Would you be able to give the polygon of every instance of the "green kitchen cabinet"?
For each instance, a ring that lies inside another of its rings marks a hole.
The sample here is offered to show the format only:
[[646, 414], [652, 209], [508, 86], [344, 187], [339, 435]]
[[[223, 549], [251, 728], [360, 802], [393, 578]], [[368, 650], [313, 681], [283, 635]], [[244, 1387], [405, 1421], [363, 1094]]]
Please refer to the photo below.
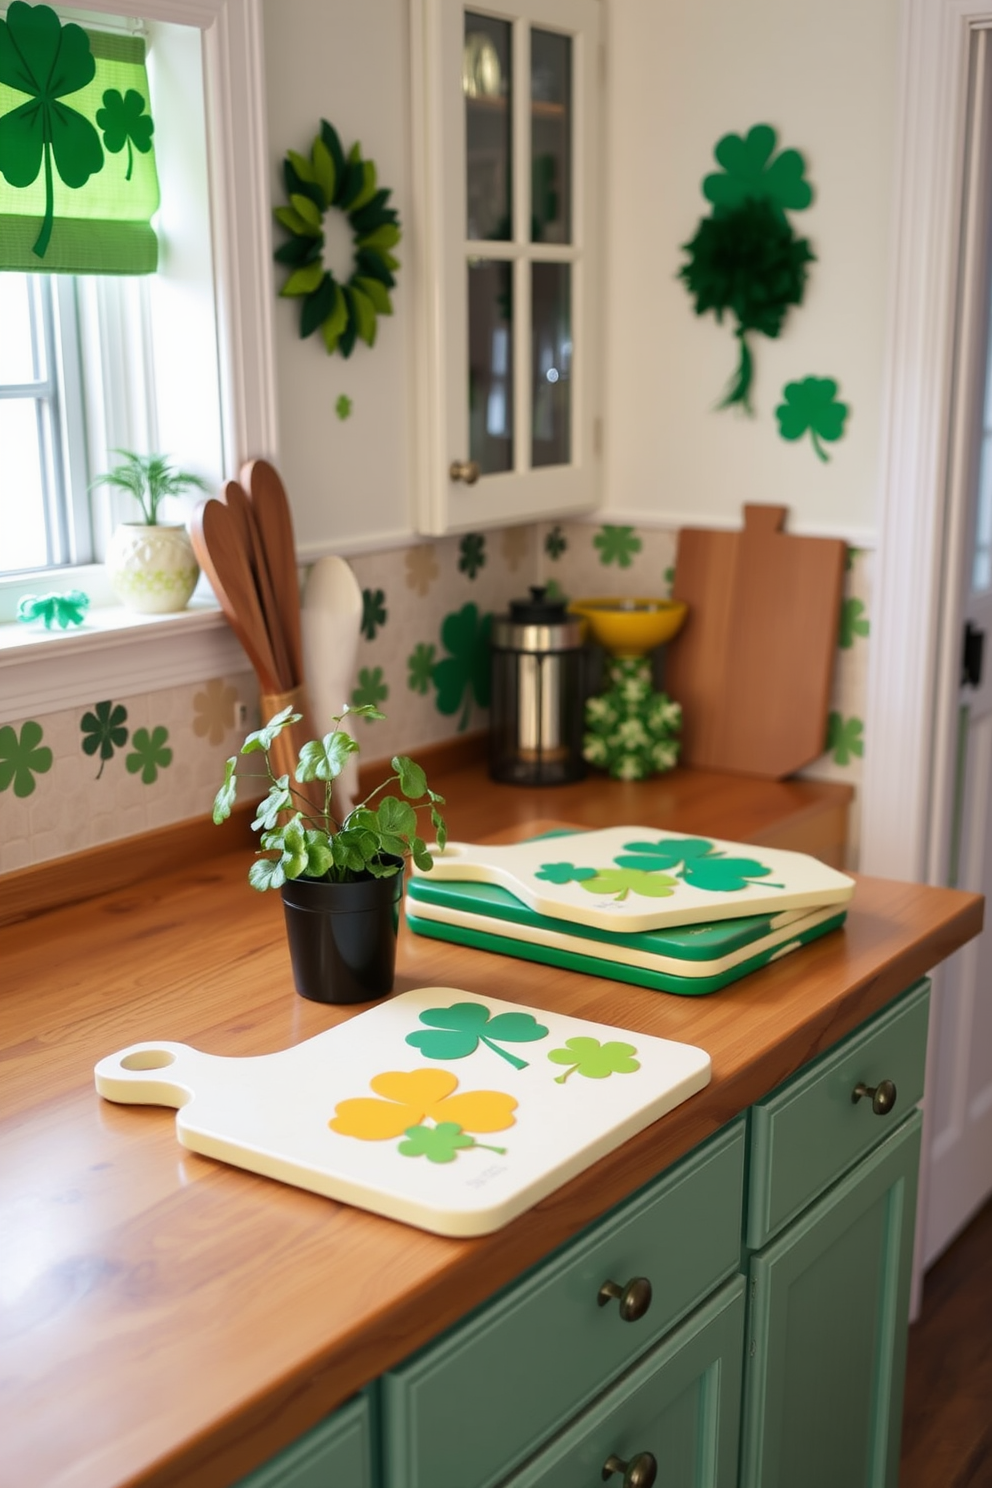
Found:
[[341, 1407], [286, 1449], [241, 1480], [236, 1488], [375, 1488], [374, 1446], [371, 1408], [369, 1394], [362, 1394]]

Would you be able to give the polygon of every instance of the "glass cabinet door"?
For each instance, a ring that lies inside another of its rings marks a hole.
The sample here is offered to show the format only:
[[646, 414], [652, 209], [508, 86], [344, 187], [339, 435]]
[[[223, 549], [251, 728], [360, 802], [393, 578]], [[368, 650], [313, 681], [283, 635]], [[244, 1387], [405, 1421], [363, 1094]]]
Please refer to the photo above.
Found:
[[598, 482], [598, 328], [594, 306], [599, 257], [593, 209], [598, 145], [600, 49], [598, 0], [521, 0], [511, 16], [445, 0], [421, 0], [420, 70], [421, 149], [433, 226], [423, 278], [426, 310], [422, 323], [433, 366], [424, 386], [424, 445], [434, 444], [421, 466], [425, 488], [419, 530], [437, 533], [587, 509], [595, 504]]

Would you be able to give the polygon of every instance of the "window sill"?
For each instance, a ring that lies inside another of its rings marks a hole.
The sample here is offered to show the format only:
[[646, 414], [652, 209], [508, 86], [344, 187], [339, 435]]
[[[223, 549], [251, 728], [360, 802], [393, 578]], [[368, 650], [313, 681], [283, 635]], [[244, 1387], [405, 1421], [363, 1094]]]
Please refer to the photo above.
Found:
[[112, 698], [119, 698], [250, 670], [250, 665], [219, 607], [212, 599], [194, 599], [185, 611], [163, 615], [140, 615], [112, 606], [91, 609], [81, 627], [46, 630], [42, 622], [0, 624], [0, 723]]

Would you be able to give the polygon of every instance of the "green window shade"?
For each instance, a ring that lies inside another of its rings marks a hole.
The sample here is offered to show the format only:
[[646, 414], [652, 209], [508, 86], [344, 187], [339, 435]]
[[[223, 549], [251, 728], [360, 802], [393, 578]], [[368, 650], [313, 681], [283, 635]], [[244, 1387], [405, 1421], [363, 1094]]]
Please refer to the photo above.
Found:
[[0, 270], [92, 274], [142, 274], [156, 271], [159, 247], [150, 220], [160, 203], [142, 38], [86, 31], [73, 23], [62, 24], [50, 7], [14, 0], [0, 24]]

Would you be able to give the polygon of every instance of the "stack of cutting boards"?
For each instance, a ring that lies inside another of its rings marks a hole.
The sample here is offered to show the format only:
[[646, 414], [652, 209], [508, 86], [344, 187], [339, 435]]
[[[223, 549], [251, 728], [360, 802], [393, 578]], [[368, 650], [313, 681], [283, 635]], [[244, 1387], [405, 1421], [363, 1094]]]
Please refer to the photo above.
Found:
[[414, 869], [407, 888], [406, 915], [411, 929], [422, 935], [674, 993], [697, 995], [712, 992], [842, 925], [854, 880], [805, 854], [749, 846], [634, 826], [551, 834], [513, 845], [447, 844], [427, 873]]
[[843, 540], [793, 536], [784, 531], [786, 507], [745, 505], [743, 531], [683, 528], [679, 537], [672, 596], [688, 604], [687, 622], [669, 647], [665, 660], [664, 691], [682, 706], [681, 764], [781, 780], [817, 758], [824, 749], [847, 549]]

